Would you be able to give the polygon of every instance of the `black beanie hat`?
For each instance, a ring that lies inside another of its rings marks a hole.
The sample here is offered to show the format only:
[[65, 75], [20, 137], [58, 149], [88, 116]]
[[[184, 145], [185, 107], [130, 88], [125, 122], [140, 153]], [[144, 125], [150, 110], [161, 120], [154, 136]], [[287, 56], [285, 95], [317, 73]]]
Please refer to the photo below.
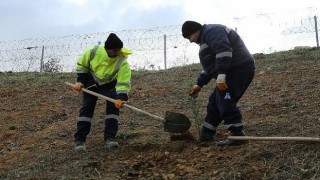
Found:
[[113, 33], [110, 33], [110, 34], [105, 42], [105, 49], [119, 49], [123, 48], [123, 42], [119, 39], [117, 35]]
[[193, 21], [185, 21], [183, 25], [182, 26], [182, 34], [184, 38], [186, 38], [202, 28], [202, 25], [200, 23]]

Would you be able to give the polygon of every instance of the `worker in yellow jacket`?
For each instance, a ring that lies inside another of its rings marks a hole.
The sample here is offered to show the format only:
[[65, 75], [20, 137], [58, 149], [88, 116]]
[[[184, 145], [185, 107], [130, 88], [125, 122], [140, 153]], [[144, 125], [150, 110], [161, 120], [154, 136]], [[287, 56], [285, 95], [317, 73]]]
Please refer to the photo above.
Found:
[[[119, 112], [119, 108], [122, 108], [128, 99], [131, 85], [131, 71], [130, 66], [127, 60], [128, 56], [133, 52], [123, 47], [123, 43], [116, 34], [111, 33], [108, 37], [104, 44], [89, 47], [79, 59], [76, 66], [77, 82], [74, 86], [75, 91], [81, 91], [81, 88], [85, 88], [108, 97], [115, 99], [115, 104], [106, 100], [105, 124], [104, 137], [105, 148], [115, 148], [119, 146], [115, 139], [118, 130]], [[97, 101], [97, 97], [84, 92], [83, 93], [83, 101], [77, 122], [77, 130], [74, 136], [76, 145], [75, 150], [78, 152], [86, 151], [85, 143], [86, 138], [90, 131], [92, 119]]]

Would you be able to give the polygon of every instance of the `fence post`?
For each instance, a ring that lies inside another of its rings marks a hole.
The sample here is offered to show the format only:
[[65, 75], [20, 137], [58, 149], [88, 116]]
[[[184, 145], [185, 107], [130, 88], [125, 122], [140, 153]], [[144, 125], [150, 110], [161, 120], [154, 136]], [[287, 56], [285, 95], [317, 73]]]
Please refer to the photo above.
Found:
[[40, 74], [43, 70], [43, 64], [44, 50], [44, 46], [42, 46], [42, 53], [40, 63]]
[[317, 16], [314, 16], [315, 26], [316, 37], [317, 47], [319, 47], [319, 43], [318, 34], [317, 21]]
[[167, 67], [167, 62], [166, 64], [167, 59], [166, 54], [167, 56], [166, 51], [166, 35], [164, 35], [164, 68], [166, 71]]

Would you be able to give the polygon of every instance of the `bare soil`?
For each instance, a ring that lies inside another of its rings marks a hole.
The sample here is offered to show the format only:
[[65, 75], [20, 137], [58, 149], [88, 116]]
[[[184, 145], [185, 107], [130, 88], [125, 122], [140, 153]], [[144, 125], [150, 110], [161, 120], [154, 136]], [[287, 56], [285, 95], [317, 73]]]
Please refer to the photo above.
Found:
[[[162, 122], [127, 108], [121, 109], [119, 133], [117, 138], [120, 145], [119, 149], [105, 150], [103, 139], [103, 121], [105, 105], [104, 100], [99, 100], [93, 121], [91, 132], [86, 143], [87, 153], [75, 153], [74, 148], [73, 135], [75, 131], [76, 121], [81, 103], [81, 94], [70, 89], [64, 82], [75, 82], [75, 73], [0, 73], [0, 179], [320, 179], [320, 143], [300, 141], [252, 141], [248, 144], [235, 147], [218, 147], [214, 145], [203, 145], [198, 142], [199, 127], [205, 116], [207, 100], [214, 85], [214, 81], [203, 88], [195, 102], [187, 95], [202, 68], [198, 64], [159, 71], [133, 71], [132, 88], [129, 104], [150, 113], [163, 117], [168, 110], [185, 114], [192, 122], [192, 126], [186, 134], [173, 134], [164, 131]], [[319, 50], [313, 49], [306, 51], [292, 51], [266, 55], [256, 55], [257, 70], [254, 80], [239, 103], [240, 108], [243, 113], [246, 134], [250, 136], [265, 137], [320, 137], [320, 100], [319, 96], [320, 80]], [[216, 136], [217, 141], [227, 138], [228, 133], [221, 125]]]

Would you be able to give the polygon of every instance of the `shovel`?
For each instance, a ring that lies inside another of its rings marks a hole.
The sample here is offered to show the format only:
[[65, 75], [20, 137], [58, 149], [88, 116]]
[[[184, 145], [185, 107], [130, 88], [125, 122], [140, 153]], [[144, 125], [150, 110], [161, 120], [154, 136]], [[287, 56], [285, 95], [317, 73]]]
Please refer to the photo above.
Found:
[[[164, 125], [164, 131], [174, 133], [184, 133], [188, 131], [191, 126], [191, 123], [189, 119], [183, 114], [170, 111], [166, 111], [165, 118], [164, 118], [154, 115], [142, 110], [124, 103], [124, 106], [133, 110], [134, 111], [144, 114], [153, 118], [163, 123]], [[82, 88], [82, 91], [95, 96], [99, 97], [103, 99], [114, 103], [115, 101], [114, 99], [107, 97], [97, 93], [84, 88]], [[65, 82], [65, 84], [71, 87], [74, 87], [73, 83]]]

